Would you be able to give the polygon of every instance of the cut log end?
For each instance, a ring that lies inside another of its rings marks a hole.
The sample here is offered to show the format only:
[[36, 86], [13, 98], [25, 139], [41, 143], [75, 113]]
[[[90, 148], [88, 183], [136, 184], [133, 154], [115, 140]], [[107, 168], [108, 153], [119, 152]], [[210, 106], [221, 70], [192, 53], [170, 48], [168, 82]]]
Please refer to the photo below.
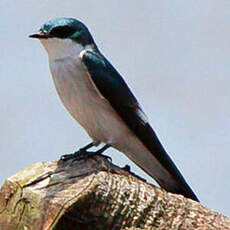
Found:
[[8, 178], [2, 187], [0, 193], [0, 230], [21, 229], [53, 229], [57, 230], [68, 229], [147, 229], [230, 229], [230, 220], [227, 218], [203, 206], [199, 203], [175, 194], [168, 193], [162, 189], [150, 185], [126, 170], [121, 169], [100, 156], [96, 156], [89, 159], [74, 162], [70, 160], [66, 162], [55, 161], [42, 163], [36, 163]]

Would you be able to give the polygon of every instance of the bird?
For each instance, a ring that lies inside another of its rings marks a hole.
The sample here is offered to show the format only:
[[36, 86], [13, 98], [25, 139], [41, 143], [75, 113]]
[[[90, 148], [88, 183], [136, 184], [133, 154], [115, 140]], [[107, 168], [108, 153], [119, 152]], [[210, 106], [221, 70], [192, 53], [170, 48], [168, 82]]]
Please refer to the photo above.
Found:
[[123, 153], [155, 180], [164, 189], [169, 192], [179, 194], [191, 199], [199, 202], [198, 198], [187, 183], [182, 175], [167, 153], [150, 124], [147, 117], [130, 88], [120, 74], [100, 51], [86, 25], [74, 18], [62, 17], [53, 19], [47, 22], [35, 33], [29, 35], [29, 37], [39, 39], [48, 54], [49, 65], [52, 77], [58, 94], [65, 107], [75, 120], [85, 129], [92, 141], [92, 142], [73, 154], [63, 155], [63, 160], [69, 157], [77, 157], [77, 155], [87, 155], [88, 151], [91, 147], [103, 144], [102, 148], [94, 152], [96, 154], [101, 154], [110, 147], [112, 147]]

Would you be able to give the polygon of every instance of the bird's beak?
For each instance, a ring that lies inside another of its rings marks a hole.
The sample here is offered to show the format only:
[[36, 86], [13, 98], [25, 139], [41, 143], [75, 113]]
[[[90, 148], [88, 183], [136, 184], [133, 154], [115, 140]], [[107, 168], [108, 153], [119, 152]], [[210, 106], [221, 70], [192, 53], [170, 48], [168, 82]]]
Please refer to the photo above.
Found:
[[49, 38], [50, 36], [46, 33], [42, 31], [39, 31], [39, 32], [32, 34], [29, 35], [30, 38], [45, 39]]

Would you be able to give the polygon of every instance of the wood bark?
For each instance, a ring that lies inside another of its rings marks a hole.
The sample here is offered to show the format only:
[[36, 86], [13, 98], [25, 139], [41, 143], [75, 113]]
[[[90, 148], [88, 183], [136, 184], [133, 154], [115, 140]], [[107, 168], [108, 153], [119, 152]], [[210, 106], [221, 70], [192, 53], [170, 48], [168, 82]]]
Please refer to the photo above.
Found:
[[65, 162], [56, 161], [40, 163], [36, 163], [15, 174], [6, 180], [0, 191], [0, 230], [48, 230], [105, 229], [182, 229], [186, 230], [191, 229], [200, 229], [204, 230], [217, 229], [230, 229], [230, 219], [207, 208], [201, 204], [179, 195], [172, 194], [147, 183], [128, 171], [120, 168], [114, 165], [105, 158], [100, 156], [96, 156], [86, 160], [77, 161], [69, 160]]

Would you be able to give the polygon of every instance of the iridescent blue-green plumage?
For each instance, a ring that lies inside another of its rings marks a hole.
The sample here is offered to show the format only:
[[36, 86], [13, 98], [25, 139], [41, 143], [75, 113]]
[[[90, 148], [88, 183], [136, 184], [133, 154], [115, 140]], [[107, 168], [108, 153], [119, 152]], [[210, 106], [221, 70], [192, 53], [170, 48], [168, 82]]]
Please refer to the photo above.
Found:
[[40, 30], [41, 31], [50, 36], [48, 37], [54, 37], [63, 39], [68, 38], [73, 39], [71, 40], [75, 41], [84, 46], [89, 45], [94, 43], [93, 39], [87, 28], [84, 24], [77, 20], [73, 18], [66, 18], [62, 17], [64, 18], [59, 18], [51, 20], [44, 24]]

